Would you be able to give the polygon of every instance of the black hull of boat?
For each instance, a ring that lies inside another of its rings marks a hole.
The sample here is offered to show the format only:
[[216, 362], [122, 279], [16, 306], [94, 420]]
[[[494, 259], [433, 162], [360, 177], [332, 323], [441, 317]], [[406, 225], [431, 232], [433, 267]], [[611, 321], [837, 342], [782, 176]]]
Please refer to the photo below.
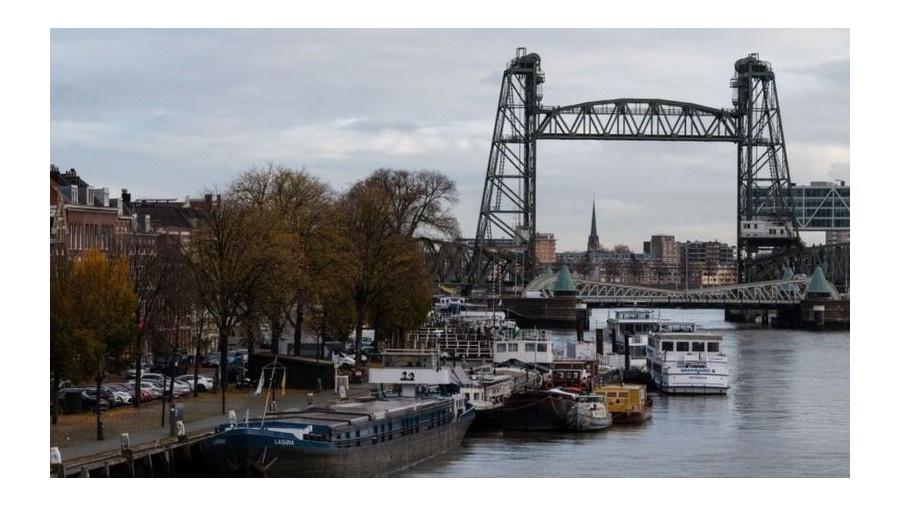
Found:
[[482, 410], [476, 410], [476, 414], [475, 419], [470, 429], [472, 431], [488, 431], [499, 430], [503, 428], [503, 408], [501, 407]]
[[475, 418], [473, 409], [455, 422], [424, 431], [375, 444], [337, 448], [298, 448], [241, 444], [223, 444], [210, 446], [206, 453], [206, 466], [211, 476], [224, 477], [386, 477], [411, 468], [432, 458], [450, 451], [458, 446]]
[[564, 431], [569, 430], [568, 413], [575, 408], [575, 401], [565, 398], [553, 396], [543, 391], [531, 391], [512, 395], [505, 403], [502, 416], [502, 426], [504, 430], [539, 431]]

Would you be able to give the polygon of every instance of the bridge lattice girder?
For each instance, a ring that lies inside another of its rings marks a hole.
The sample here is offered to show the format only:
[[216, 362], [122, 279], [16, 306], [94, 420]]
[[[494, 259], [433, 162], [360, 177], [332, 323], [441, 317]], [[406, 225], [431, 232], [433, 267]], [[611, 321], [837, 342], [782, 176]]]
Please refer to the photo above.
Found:
[[684, 102], [660, 99], [642, 99], [624, 98], [611, 100], [601, 100], [566, 106], [541, 109], [538, 115], [535, 137], [539, 139], [647, 140], [672, 141], [703, 141], [738, 142], [738, 118], [733, 111]]
[[[585, 302], [614, 303], [679, 304], [690, 305], [729, 304], [778, 305], [793, 305], [798, 303], [804, 298], [808, 282], [804, 277], [786, 281], [779, 280], [683, 290], [677, 290], [615, 284], [579, 279], [574, 279], [577, 297]], [[537, 277], [528, 285], [527, 290], [539, 291], [548, 297], [552, 295], [552, 288], [556, 280], [556, 274]]]

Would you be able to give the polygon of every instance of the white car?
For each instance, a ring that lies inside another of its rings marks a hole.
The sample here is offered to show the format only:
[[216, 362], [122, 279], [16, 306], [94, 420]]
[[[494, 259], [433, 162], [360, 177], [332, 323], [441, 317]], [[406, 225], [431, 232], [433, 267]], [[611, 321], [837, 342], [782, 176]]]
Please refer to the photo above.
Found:
[[356, 365], [355, 359], [351, 357], [347, 354], [343, 352], [335, 351], [332, 356], [333, 362], [335, 367], [339, 367], [345, 365], [352, 367]]
[[[141, 389], [149, 390], [151, 394], [154, 399], [162, 397], [163, 392], [161, 387], [154, 383], [147, 381], [141, 381]], [[133, 388], [135, 383], [132, 379], [128, 384]]]
[[[213, 379], [210, 377], [202, 375], [197, 375], [197, 386], [199, 392], [202, 392], [213, 389]], [[194, 375], [192, 374], [185, 375], [179, 376], [175, 378], [176, 382], [181, 381], [187, 383], [189, 387], [193, 390], [194, 380]]]

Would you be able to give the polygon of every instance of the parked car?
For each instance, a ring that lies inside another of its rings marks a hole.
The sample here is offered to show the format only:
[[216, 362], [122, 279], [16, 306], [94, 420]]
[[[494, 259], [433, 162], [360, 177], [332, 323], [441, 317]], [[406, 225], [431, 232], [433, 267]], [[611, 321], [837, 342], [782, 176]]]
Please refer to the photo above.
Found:
[[[198, 392], [204, 392], [213, 388], [214, 382], [213, 378], [207, 376], [201, 375], [197, 375], [197, 386]], [[176, 381], [185, 381], [193, 390], [194, 378], [194, 374], [187, 374], [180, 376], [176, 377]]]
[[111, 397], [109, 394], [105, 395], [102, 390], [99, 402], [97, 401], [96, 390], [95, 388], [84, 388], [81, 393], [83, 401], [82, 402], [82, 406], [84, 410], [92, 411], [96, 411], [99, 404], [99, 409], [102, 411], [109, 409], [110, 405], [108, 398]]
[[141, 378], [142, 382], [147, 381], [157, 382], [161, 383], [168, 380], [167, 376], [161, 373], [146, 373], [148, 374], [143, 374]]
[[189, 361], [187, 355], [179, 352], [171, 355], [160, 355], [155, 358], [151, 370], [156, 373], [183, 374], [186, 372]]
[[[134, 402], [134, 391], [133, 386], [121, 383], [112, 383], [107, 385], [107, 387], [123, 395], [121, 397], [126, 401], [124, 402], [130, 404]], [[145, 400], [142, 395], [141, 400]]]
[[[161, 386], [153, 382], [149, 381], [141, 381], [141, 388], [142, 392], [146, 391], [151, 395], [150, 399], [157, 399], [162, 397], [163, 393]], [[134, 387], [134, 380], [129, 382], [130, 386]]]
[[346, 365], [352, 367], [356, 365], [355, 359], [351, 357], [346, 353], [338, 351], [333, 352], [332, 360], [336, 367], [338, 367]]
[[208, 367], [218, 367], [220, 362], [220, 352], [209, 352], [204, 358], [201, 365]]
[[175, 379], [173, 383], [170, 386], [173, 392], [174, 396], [178, 397], [192, 393], [192, 385], [186, 382]]
[[[136, 368], [132, 366], [126, 369], [125, 374], [126, 379], [134, 379], [136, 376]], [[149, 363], [142, 362], [141, 373], [142, 377], [146, 374], [151, 372]]]
[[110, 385], [106, 385], [102, 387], [101, 392], [105, 400], [109, 402], [111, 407], [116, 407], [132, 403], [132, 395], [114, 388]]

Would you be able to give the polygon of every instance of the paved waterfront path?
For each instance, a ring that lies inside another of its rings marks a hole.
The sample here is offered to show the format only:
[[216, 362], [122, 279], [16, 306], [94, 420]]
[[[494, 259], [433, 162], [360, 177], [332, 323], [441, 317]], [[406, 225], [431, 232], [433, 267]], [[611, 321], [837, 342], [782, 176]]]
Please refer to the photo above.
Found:
[[[158, 402], [143, 406], [139, 409], [123, 407], [102, 414], [105, 425], [105, 439], [101, 441], [91, 440], [96, 434], [94, 414], [62, 415], [59, 427], [51, 427], [51, 446], [59, 446], [64, 461], [120, 450], [120, 433], [128, 432], [132, 447], [169, 437], [168, 415], [166, 427], [160, 427], [161, 407]], [[208, 432], [227, 420], [227, 415], [221, 415], [221, 397], [213, 392], [195, 398], [191, 397], [175, 401], [184, 405], [185, 425], [187, 435]], [[266, 394], [255, 396], [246, 390], [229, 390], [226, 398], [228, 411], [234, 409], [239, 421], [247, 416], [247, 409], [251, 418], [261, 416]], [[278, 407], [280, 411], [301, 408], [307, 406], [307, 393], [314, 392], [316, 404], [331, 401], [337, 397], [330, 389], [320, 392], [305, 390], [288, 390], [285, 396], [278, 396]], [[371, 392], [371, 385], [352, 385], [349, 394], [352, 398]], [[192, 419], [192, 408], [196, 408], [193, 413], [214, 411], [217, 413]], [[68, 437], [53, 432], [68, 432]]]

